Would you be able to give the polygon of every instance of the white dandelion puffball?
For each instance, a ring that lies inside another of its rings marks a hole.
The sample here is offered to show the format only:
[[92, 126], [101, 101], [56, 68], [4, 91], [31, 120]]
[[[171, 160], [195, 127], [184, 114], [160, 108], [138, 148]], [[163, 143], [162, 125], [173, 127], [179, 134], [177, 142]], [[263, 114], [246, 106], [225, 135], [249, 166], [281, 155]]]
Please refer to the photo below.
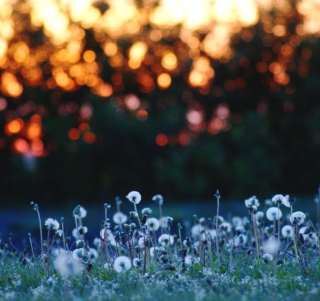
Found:
[[258, 208], [260, 204], [258, 198], [257, 200], [256, 196], [254, 196], [250, 197], [251, 198], [245, 200], [244, 203], [245, 201], [245, 205], [248, 209], [252, 209], [254, 207]]
[[154, 196], [153, 196], [152, 200], [158, 204], [159, 205], [163, 205], [163, 199], [162, 195], [158, 194]]
[[158, 238], [158, 242], [164, 247], [171, 245], [174, 243], [174, 239], [173, 236], [172, 236], [168, 234], [163, 234]]
[[290, 216], [290, 220], [292, 224], [297, 225], [301, 225], [304, 221], [306, 217], [306, 216], [303, 212], [299, 211], [297, 211], [291, 214], [293, 215]]
[[270, 254], [267, 253], [263, 255], [263, 260], [267, 263], [273, 260], [273, 256]]
[[158, 219], [153, 217], [149, 218], [148, 217], [147, 223], [148, 231], [154, 231], [154, 232], [158, 230], [160, 227], [160, 223]]
[[126, 215], [121, 212], [118, 212], [113, 215], [113, 219], [114, 223], [118, 224], [122, 224], [126, 222], [127, 220], [127, 215]]
[[280, 245], [278, 241], [278, 240], [273, 237], [271, 237], [263, 244], [263, 248], [264, 252], [273, 255], [271, 254], [275, 255], [278, 252]]
[[286, 238], [290, 238], [293, 237], [293, 231], [292, 226], [288, 225], [286, 225], [282, 227], [281, 232], [282, 236]]
[[104, 241], [105, 237], [106, 234], [106, 238], [108, 242], [109, 243], [114, 246], [116, 246], [116, 242], [114, 236], [111, 231], [111, 230], [108, 229], [106, 233], [105, 234], [105, 229], [102, 229], [100, 232], [100, 236]]
[[114, 262], [114, 270], [119, 273], [123, 273], [127, 271], [131, 268], [131, 262], [129, 258], [125, 256], [118, 256]]
[[80, 235], [83, 234], [84, 234], [88, 232], [88, 228], [84, 226], [80, 226], [80, 227], [77, 228], [79, 229], [75, 228], [72, 231], [72, 236], [77, 239], [79, 237], [79, 233]]
[[57, 220], [50, 218], [48, 218], [45, 222], [45, 227], [46, 225], [49, 231], [50, 228], [50, 230], [54, 229], [52, 230], [58, 230], [60, 226], [59, 222]]
[[131, 191], [126, 197], [129, 201], [136, 204], [140, 203], [141, 199], [141, 194], [139, 192], [135, 191]]
[[83, 270], [80, 261], [69, 254], [63, 253], [62, 253], [56, 257], [53, 263], [56, 270], [64, 277], [73, 276], [78, 274]]
[[79, 249], [75, 249], [72, 253], [73, 258], [76, 259], [82, 259], [85, 254], [85, 252], [84, 248], [77, 248]]
[[80, 212], [79, 217], [82, 218], [86, 217], [87, 215], [87, 211], [84, 207], [80, 206]]
[[287, 207], [290, 207], [291, 206], [289, 200], [289, 195], [284, 196], [281, 194], [275, 194], [277, 195], [273, 196], [272, 201], [273, 203], [277, 205], [277, 204], [281, 204]]
[[271, 221], [279, 220], [282, 216], [282, 214], [281, 210], [276, 207], [271, 207], [267, 210], [266, 215], [266, 217]]

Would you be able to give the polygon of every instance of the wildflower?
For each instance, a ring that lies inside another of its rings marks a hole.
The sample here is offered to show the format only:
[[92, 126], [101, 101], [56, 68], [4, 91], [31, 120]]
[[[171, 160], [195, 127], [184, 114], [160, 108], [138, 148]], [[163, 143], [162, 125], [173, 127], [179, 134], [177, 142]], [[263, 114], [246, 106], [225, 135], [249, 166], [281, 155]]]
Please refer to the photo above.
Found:
[[168, 228], [168, 224], [167, 221], [168, 223], [167, 217], [163, 217], [159, 219], [160, 224], [162, 228]]
[[191, 233], [192, 237], [196, 238], [200, 236], [200, 233], [201, 235], [204, 231], [206, 229], [202, 226], [200, 226], [196, 224], [197, 225], [192, 226], [191, 231]]
[[96, 249], [92, 248], [90, 248], [88, 252], [88, 253], [90, 260], [95, 261], [99, 256], [99, 255]]
[[249, 198], [244, 201], [245, 202], [245, 206], [250, 210], [258, 208], [260, 204], [257, 198], [255, 197], [257, 196], [253, 196]]
[[113, 215], [113, 219], [114, 223], [119, 224], [117, 225], [125, 223], [127, 220], [127, 215], [126, 215], [121, 212], [118, 212]]
[[79, 239], [77, 240], [76, 241], [76, 247], [78, 248], [82, 248], [85, 244], [84, 240]]
[[93, 246], [94, 245], [98, 248], [102, 247], [101, 246], [101, 242], [102, 243], [100, 238], [94, 238], [93, 242]]
[[240, 217], [236, 216], [234, 217], [232, 217], [231, 221], [234, 227], [242, 226], [243, 225], [242, 220]]
[[299, 211], [297, 211], [291, 214], [293, 215], [290, 216], [290, 220], [293, 225], [301, 225], [304, 221], [306, 217], [306, 216], [303, 212]]
[[141, 199], [141, 194], [139, 192], [135, 191], [131, 191], [126, 197], [129, 201], [135, 204], [136, 204], [140, 203]]
[[57, 256], [54, 261], [54, 265], [56, 269], [61, 275], [61, 276], [66, 277], [73, 276], [78, 274], [82, 271], [82, 267], [80, 262], [76, 259], [71, 256], [67, 253], [59, 253], [61, 254]]
[[152, 211], [151, 209], [147, 207], [148, 208], [143, 208], [141, 212], [142, 212], [142, 215], [147, 215], [147, 216], [151, 215]]
[[274, 237], [272, 236], [264, 243], [263, 248], [264, 252], [270, 254], [276, 254], [278, 251], [280, 246], [278, 240]]
[[163, 234], [158, 238], [158, 242], [164, 247], [169, 246], [167, 245], [172, 245], [174, 243], [174, 239], [173, 236], [172, 236], [168, 234]]
[[157, 231], [159, 229], [160, 225], [160, 223], [158, 219], [153, 217], [152, 217], [148, 219], [147, 222], [147, 226], [149, 231]]
[[172, 226], [173, 218], [171, 217], [167, 217], [167, 223], [168, 227], [171, 227]]
[[82, 259], [84, 257], [85, 253], [84, 248], [78, 248], [76, 249], [72, 252], [72, 254], [73, 258], [78, 259]]
[[88, 228], [84, 226], [79, 226], [81, 227], [75, 228], [72, 230], [72, 235], [74, 238], [78, 238], [78, 231], [80, 235], [82, 235], [88, 232]]
[[80, 218], [83, 218], [87, 216], [87, 211], [84, 207], [80, 206], [80, 210], [79, 215]]
[[282, 233], [283, 237], [287, 238], [291, 237], [289, 238], [293, 237], [293, 231], [292, 226], [288, 225], [284, 225], [286, 226], [283, 226], [281, 230], [281, 235]]
[[138, 241], [138, 246], [142, 249], [144, 249], [145, 246], [149, 246], [150, 242], [149, 237], [148, 239], [145, 235], [144, 237], [140, 237]]
[[119, 273], [123, 273], [130, 269], [131, 267], [131, 262], [129, 258], [125, 256], [118, 256], [114, 262], [114, 266], [113, 266], [115, 271]]
[[230, 223], [228, 222], [222, 222], [220, 225], [220, 229], [228, 233], [231, 232], [232, 227]]
[[279, 204], [280, 205], [285, 205], [286, 207], [290, 207], [291, 205], [289, 201], [289, 195], [284, 196], [281, 194], [276, 194], [274, 197], [273, 195], [272, 202], [277, 205]]
[[158, 205], [163, 205], [163, 199], [162, 195], [158, 194], [154, 196], [153, 195], [152, 201], [156, 202]]
[[239, 235], [234, 238], [234, 243], [233, 241], [234, 246], [245, 245], [247, 241], [247, 235], [243, 234], [241, 234]]
[[262, 220], [264, 216], [264, 212], [260, 211], [259, 210], [256, 214], [256, 219], [260, 221]]
[[48, 230], [58, 230], [60, 226], [59, 222], [57, 220], [50, 218], [48, 218], [45, 222], [45, 226], [47, 226]]
[[273, 256], [271, 254], [265, 253], [267, 254], [264, 254], [262, 258], [263, 258], [264, 262], [267, 264], [271, 261], [273, 260]]
[[54, 239], [58, 240], [59, 239], [63, 236], [63, 231], [61, 229], [57, 229], [59, 230], [56, 230], [54, 237]]
[[115, 246], [116, 244], [116, 242], [112, 233], [111, 230], [108, 229], [106, 233], [105, 234], [106, 229], [102, 229], [100, 232], [100, 237], [104, 240], [106, 235], [107, 240], [110, 244]]
[[281, 210], [276, 207], [271, 207], [267, 210], [266, 215], [266, 217], [271, 221], [279, 220], [282, 216], [282, 214]]
[[141, 266], [141, 260], [138, 258], [134, 258], [133, 261], [133, 266], [136, 267], [137, 267]]

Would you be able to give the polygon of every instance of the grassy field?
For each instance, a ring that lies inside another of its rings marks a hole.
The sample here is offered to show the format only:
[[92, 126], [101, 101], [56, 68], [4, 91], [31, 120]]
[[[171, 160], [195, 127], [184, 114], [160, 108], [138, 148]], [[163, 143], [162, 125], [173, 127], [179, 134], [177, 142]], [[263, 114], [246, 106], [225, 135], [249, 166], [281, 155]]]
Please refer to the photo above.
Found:
[[[318, 204], [312, 201], [296, 202], [292, 199], [279, 195], [268, 201], [259, 201], [254, 197], [241, 202], [223, 202], [218, 194], [210, 203], [195, 202], [177, 205], [164, 203], [159, 198], [143, 207], [138, 194], [133, 194], [134, 198], [118, 206], [105, 204], [102, 208], [76, 206], [60, 220], [61, 210], [40, 211], [36, 203], [19, 211], [8, 211], [1, 226], [6, 231], [16, 230], [13, 235], [4, 234], [1, 241], [0, 258], [0, 300], [238, 300], [320, 300], [320, 272], [318, 224]], [[21, 244], [21, 232], [24, 239]]]

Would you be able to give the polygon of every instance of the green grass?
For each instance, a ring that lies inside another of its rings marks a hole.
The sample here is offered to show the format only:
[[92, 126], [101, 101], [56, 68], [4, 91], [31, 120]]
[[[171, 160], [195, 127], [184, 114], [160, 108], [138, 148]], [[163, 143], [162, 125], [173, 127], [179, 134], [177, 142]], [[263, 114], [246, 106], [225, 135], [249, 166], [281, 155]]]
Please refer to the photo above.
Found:
[[[273, 260], [267, 263], [263, 258], [258, 256], [255, 244], [255, 237], [250, 217], [248, 223], [243, 222], [243, 232], [247, 241], [231, 247], [231, 242], [235, 244], [235, 238], [240, 235], [239, 230], [233, 224], [231, 232], [227, 232], [221, 227], [218, 232], [218, 241], [221, 266], [218, 261], [215, 237], [210, 231], [216, 229], [215, 220], [196, 220], [195, 230], [201, 223], [203, 236], [200, 244], [198, 234], [192, 234], [192, 230], [183, 233], [182, 241], [189, 235], [191, 244], [184, 243], [181, 250], [180, 241], [177, 237], [171, 246], [163, 245], [144, 229], [138, 232], [129, 226], [124, 227], [127, 231], [122, 232], [112, 223], [112, 216], [108, 215], [111, 220], [109, 227], [118, 243], [112, 245], [110, 238], [108, 253], [103, 238], [100, 246], [95, 246], [99, 256], [87, 257], [87, 250], [93, 247], [92, 239], [84, 239], [84, 250], [79, 259], [74, 259], [71, 253], [75, 250], [79, 251], [81, 247], [76, 248], [75, 239], [71, 238], [64, 251], [62, 236], [54, 239], [55, 231], [51, 229], [49, 235], [49, 244], [44, 244], [44, 252], [47, 256], [41, 256], [41, 247], [36, 248], [34, 238], [39, 236], [39, 228], [32, 235], [36, 255], [34, 257], [28, 240], [21, 249], [14, 247], [16, 238], [11, 238], [7, 241], [0, 241], [0, 300], [64, 300], [68, 301], [93, 300], [141, 300], [145, 301], [170, 300], [207, 300], [256, 301], [279, 300], [283, 301], [320, 300], [320, 271], [319, 238], [308, 240], [311, 234], [318, 235], [318, 230], [312, 227], [311, 219], [307, 216], [303, 224], [297, 226], [297, 230], [305, 226], [309, 226], [309, 234], [303, 239], [297, 235], [297, 244], [299, 259], [295, 258], [294, 244], [291, 238], [281, 237], [280, 250], [274, 251]], [[114, 260], [120, 255], [130, 257], [140, 257], [142, 264], [118, 274], [113, 268]], [[258, 238], [262, 241], [260, 254], [268, 254], [266, 242], [275, 238], [276, 231], [268, 234], [264, 228], [273, 224], [264, 217], [263, 222], [258, 225]], [[68, 254], [66, 266], [69, 274], [65, 275], [57, 265], [58, 259], [63, 256], [55, 252], [60, 247], [60, 252]], [[146, 256], [146, 272], [144, 273], [144, 253], [150, 246], [157, 246], [158, 250], [155, 257]], [[135, 248], [138, 244], [138, 238], [143, 236], [142, 231], [151, 242], [146, 248], [140, 245], [140, 249]], [[170, 233], [177, 233], [177, 223], [174, 219]], [[42, 220], [44, 243], [47, 239], [47, 231]], [[290, 212], [289, 208], [281, 207], [284, 216]], [[280, 225], [292, 225], [285, 217]], [[179, 213], [175, 206], [169, 215], [175, 217], [174, 212]], [[35, 213], [33, 224], [39, 223]], [[165, 214], [169, 214], [169, 208], [164, 207]], [[276, 257], [283, 260], [276, 265]], [[81, 270], [77, 272], [76, 265], [81, 265]], [[213, 201], [211, 213], [216, 209]], [[87, 224], [84, 217], [79, 222]], [[231, 216], [224, 220], [231, 223]], [[98, 227], [100, 218], [95, 218]], [[99, 230], [93, 235], [99, 237]], [[69, 222], [68, 229], [74, 227]], [[66, 237], [72, 231], [66, 231]], [[110, 262], [109, 266], [105, 267], [106, 262]], [[138, 221], [134, 220], [136, 225], [138, 229]], [[160, 237], [160, 229], [156, 235]], [[100, 215], [104, 216], [103, 208]], [[133, 245], [130, 253], [128, 249]], [[246, 217], [248, 211], [245, 207]], [[26, 214], [32, 216], [33, 212]], [[154, 212], [158, 212], [155, 206]], [[143, 221], [141, 214], [139, 219]], [[168, 233], [168, 229], [163, 230]]]

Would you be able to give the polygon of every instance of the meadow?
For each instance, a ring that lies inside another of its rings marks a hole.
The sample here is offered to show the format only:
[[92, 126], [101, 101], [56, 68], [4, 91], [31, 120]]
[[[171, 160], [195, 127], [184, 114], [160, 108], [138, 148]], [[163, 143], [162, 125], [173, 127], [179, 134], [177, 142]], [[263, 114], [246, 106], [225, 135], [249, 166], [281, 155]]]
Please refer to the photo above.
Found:
[[[189, 220], [177, 219], [174, 214], [176, 210], [172, 209], [172, 216], [161, 195], [155, 195], [150, 202], [143, 200], [138, 191], [130, 191], [122, 202], [118, 197], [113, 204], [104, 203], [100, 211], [101, 219], [94, 218], [95, 230], [87, 228], [89, 213], [84, 207], [78, 205], [67, 215], [72, 217], [73, 223], [71, 227], [69, 218], [42, 218], [39, 206], [35, 202], [26, 214], [37, 226], [33, 231], [26, 234], [26, 238], [21, 247], [15, 234], [1, 238], [0, 261], [0, 300], [210, 300], [320, 300], [319, 221], [320, 187], [309, 210], [314, 213], [310, 216], [296, 197], [278, 194], [262, 201], [255, 196], [246, 199], [240, 204], [246, 214], [234, 214], [242, 210], [234, 210], [232, 214], [222, 215], [223, 200], [218, 190], [214, 194], [212, 204], [202, 214], [215, 211], [211, 216], [202, 217], [195, 212], [190, 212]], [[123, 213], [121, 209], [129, 205], [131, 211]]]

